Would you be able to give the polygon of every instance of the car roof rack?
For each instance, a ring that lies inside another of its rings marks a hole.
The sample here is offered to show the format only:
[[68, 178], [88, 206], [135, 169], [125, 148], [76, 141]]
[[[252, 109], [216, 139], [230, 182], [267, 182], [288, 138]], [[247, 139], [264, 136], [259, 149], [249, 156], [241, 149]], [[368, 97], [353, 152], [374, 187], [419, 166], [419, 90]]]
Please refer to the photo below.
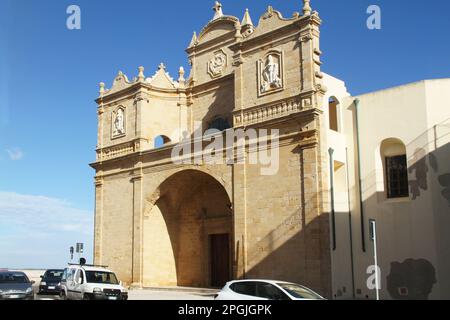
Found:
[[86, 264], [82, 264], [82, 265], [78, 263], [79, 264], [74, 263], [70, 263], [67, 265], [72, 266], [89, 267], [106, 268], [104, 269], [108, 268], [108, 266], [100, 265]]

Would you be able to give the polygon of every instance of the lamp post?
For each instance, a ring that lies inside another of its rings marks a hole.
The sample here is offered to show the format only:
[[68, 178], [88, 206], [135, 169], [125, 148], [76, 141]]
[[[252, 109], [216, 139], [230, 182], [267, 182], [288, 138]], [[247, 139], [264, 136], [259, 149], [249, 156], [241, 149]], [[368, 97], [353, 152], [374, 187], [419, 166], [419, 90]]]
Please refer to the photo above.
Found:
[[369, 221], [370, 227], [370, 232], [371, 240], [373, 241], [374, 245], [373, 244], [374, 252], [375, 273], [376, 291], [376, 300], [379, 301], [380, 299], [380, 278], [378, 261], [377, 246], [377, 231], [376, 220], [372, 219]]

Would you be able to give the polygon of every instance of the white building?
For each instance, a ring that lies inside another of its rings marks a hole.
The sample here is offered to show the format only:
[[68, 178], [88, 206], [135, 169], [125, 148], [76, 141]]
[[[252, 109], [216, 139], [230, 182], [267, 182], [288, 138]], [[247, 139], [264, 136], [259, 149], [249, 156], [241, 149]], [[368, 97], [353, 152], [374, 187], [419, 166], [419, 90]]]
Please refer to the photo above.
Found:
[[368, 270], [374, 263], [374, 243], [371, 238], [370, 221], [376, 221], [377, 255], [380, 271], [379, 278], [381, 283], [380, 298], [385, 299], [450, 299], [450, 235], [447, 230], [450, 224], [450, 79], [427, 80], [353, 97], [347, 91], [344, 83], [327, 75], [325, 81], [329, 103], [327, 115], [330, 125], [328, 136], [328, 144], [334, 172], [330, 179], [333, 194], [331, 226], [333, 278], [333, 293], [336, 298], [376, 298], [376, 290], [371, 290], [373, 270]]

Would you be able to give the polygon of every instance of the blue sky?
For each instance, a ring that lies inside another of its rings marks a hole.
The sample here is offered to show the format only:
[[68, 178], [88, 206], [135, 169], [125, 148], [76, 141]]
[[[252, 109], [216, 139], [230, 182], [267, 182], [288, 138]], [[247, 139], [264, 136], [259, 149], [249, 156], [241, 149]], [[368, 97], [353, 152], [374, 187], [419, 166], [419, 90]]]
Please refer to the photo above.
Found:
[[[96, 105], [94, 100], [97, 96], [99, 82], [104, 81], [109, 88], [114, 77], [120, 69], [131, 78], [137, 75], [137, 66], [144, 65], [148, 77], [155, 72], [160, 62], [164, 62], [172, 75], [176, 76], [179, 66], [188, 67], [185, 51], [194, 30], [198, 32], [213, 16], [211, 0], [177, 1], [42, 0], [0, 0], [0, 267], [58, 267], [67, 262], [67, 251], [77, 240], [92, 243], [94, 199], [93, 170], [87, 165], [95, 160], [96, 130]], [[335, 1], [312, 0], [313, 9], [318, 10], [324, 21], [322, 31], [323, 71], [345, 80], [350, 91], [354, 95], [423, 79], [450, 77], [450, 45], [448, 41], [450, 2], [446, 0], [430, 0], [425, 3], [403, 0], [357, 0]], [[269, 4], [289, 18], [294, 11], [301, 11], [302, 0], [252, 0], [240, 1], [222, 0], [224, 13], [242, 18], [245, 8], [249, 8], [255, 24]], [[366, 28], [366, 8], [372, 4], [378, 4], [382, 10], [382, 29], [374, 32]], [[71, 30], [66, 29], [66, 9], [71, 3], [81, 7], [82, 30]], [[91, 251], [89, 245], [87, 254], [90, 259]]]

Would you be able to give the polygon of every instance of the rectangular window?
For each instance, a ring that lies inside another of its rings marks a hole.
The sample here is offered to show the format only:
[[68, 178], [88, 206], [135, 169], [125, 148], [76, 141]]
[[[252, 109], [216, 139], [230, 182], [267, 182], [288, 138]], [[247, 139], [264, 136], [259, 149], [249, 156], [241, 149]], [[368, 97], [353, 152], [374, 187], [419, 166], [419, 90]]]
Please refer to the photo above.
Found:
[[409, 187], [408, 180], [407, 163], [407, 159], [406, 155], [401, 155], [403, 156], [386, 157], [386, 167], [388, 198], [398, 198], [409, 197]]

